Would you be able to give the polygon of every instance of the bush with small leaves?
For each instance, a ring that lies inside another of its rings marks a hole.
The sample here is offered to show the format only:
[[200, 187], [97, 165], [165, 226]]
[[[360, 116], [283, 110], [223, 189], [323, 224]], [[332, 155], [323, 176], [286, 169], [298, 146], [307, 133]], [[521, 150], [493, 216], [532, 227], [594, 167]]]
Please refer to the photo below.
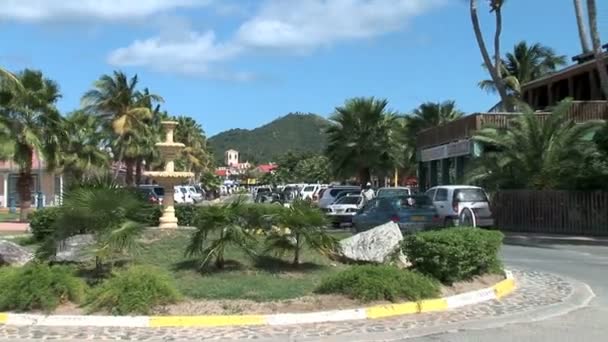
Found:
[[394, 302], [402, 300], [417, 300], [436, 297], [440, 294], [439, 283], [435, 280], [413, 271], [403, 270], [392, 266], [378, 265], [363, 265], [361, 266], [353, 266], [346, 270], [330, 276], [322, 281], [322, 282], [315, 292], [323, 294], [342, 294], [354, 299], [360, 300], [364, 302], [383, 300]]
[[502, 266], [499, 257], [499, 253], [503, 237], [502, 232], [485, 230], [477, 228], [452, 228], [443, 230], [423, 232], [405, 237], [402, 243], [402, 250], [412, 264], [413, 269], [430, 276], [446, 284], [451, 284], [456, 281], [467, 280], [478, 275], [501, 272]]
[[51, 312], [60, 304], [67, 302], [79, 303], [85, 295], [86, 285], [83, 281], [75, 276], [70, 268], [63, 266], [49, 266], [45, 264], [29, 264], [21, 268], [0, 268], [0, 310], [26, 311], [35, 310], [42, 310], [46, 312]]
[[147, 266], [133, 266], [128, 269], [116, 272], [113, 276], [91, 291], [87, 297], [86, 305], [91, 312], [103, 310], [107, 311], [112, 314], [120, 315], [131, 314], [149, 314], [152, 309], [156, 306], [169, 304], [177, 302], [181, 297], [174, 285], [169, 275], [156, 268]]
[[29, 214], [29, 224], [30, 230], [32, 234], [36, 241], [44, 241], [47, 237], [52, 235], [54, 231], [54, 224], [57, 219], [59, 215], [59, 208], [55, 207], [50, 207], [39, 209], [34, 211]]

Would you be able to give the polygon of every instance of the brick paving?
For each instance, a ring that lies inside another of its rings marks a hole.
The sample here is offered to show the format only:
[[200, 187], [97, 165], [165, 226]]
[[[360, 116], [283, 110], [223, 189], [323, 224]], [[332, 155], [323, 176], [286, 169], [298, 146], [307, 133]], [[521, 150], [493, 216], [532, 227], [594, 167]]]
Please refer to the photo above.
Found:
[[499, 301], [496, 300], [443, 312], [411, 315], [388, 319], [287, 326], [266, 326], [219, 328], [146, 328], [52, 327], [30, 326], [0, 326], [0, 339], [9, 341], [19, 339], [70, 340], [74, 341], [91, 340], [156, 341], [170, 341], [187, 340], [200, 341], [277, 339], [287, 341], [291, 338], [322, 338], [326, 336], [360, 336], [370, 333], [406, 333], [412, 329], [434, 327], [451, 323], [461, 323], [477, 319], [498, 318], [502, 316], [519, 313], [562, 302], [573, 290], [572, 284], [556, 275], [539, 272], [514, 270], [517, 287], [516, 291]]

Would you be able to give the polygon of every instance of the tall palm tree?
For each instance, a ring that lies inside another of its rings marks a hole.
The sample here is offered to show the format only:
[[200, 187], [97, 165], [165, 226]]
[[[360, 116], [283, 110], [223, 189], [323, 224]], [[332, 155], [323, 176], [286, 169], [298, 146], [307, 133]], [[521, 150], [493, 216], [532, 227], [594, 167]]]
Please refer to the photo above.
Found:
[[391, 137], [391, 131], [395, 125], [396, 115], [387, 109], [388, 100], [371, 98], [356, 98], [347, 100], [344, 106], [337, 107], [330, 119], [334, 123], [326, 131], [328, 139], [326, 153], [337, 176], [342, 177], [349, 177], [356, 175], [360, 183], [364, 184], [371, 180], [371, 172], [375, 169], [392, 168], [397, 150]]
[[606, 67], [606, 63], [604, 61], [604, 55], [602, 51], [602, 47], [597, 21], [597, 9], [595, 0], [587, 0], [587, 5], [591, 37], [596, 64], [600, 78], [601, 87], [605, 98], [608, 99], [608, 71]]
[[594, 145], [590, 138], [601, 126], [601, 122], [593, 121], [577, 124], [570, 120], [566, 116], [571, 105], [571, 101], [565, 100], [556, 106], [548, 117], [543, 120], [529, 108], [514, 119], [506, 129], [492, 128], [485, 128], [477, 132], [472, 139], [484, 145], [484, 152], [467, 173], [468, 182], [481, 184], [491, 189], [506, 188], [547, 189], [558, 189], [570, 186], [587, 163], [589, 154]]
[[39, 159], [43, 158], [49, 170], [53, 170], [57, 164], [58, 153], [61, 137], [64, 132], [61, 128], [62, 119], [55, 106], [56, 101], [61, 97], [58, 85], [52, 80], [45, 78], [40, 71], [26, 69], [17, 75], [21, 87], [8, 86], [1, 89], [0, 100], [0, 126], [7, 128], [4, 132], [7, 141], [12, 143], [13, 159], [19, 166], [19, 174], [17, 184], [17, 189], [20, 200], [20, 220], [26, 220], [31, 204], [31, 197], [33, 182], [32, 173], [34, 154], [38, 154]]
[[83, 181], [98, 174], [102, 174], [109, 169], [110, 156], [106, 147], [107, 138], [107, 132], [103, 130], [99, 117], [93, 116], [82, 111], [76, 111], [69, 114], [64, 121], [64, 130], [70, 133], [64, 143], [61, 150], [61, 163], [65, 174], [70, 176], [77, 181]]
[[[162, 97], [150, 93], [147, 89], [142, 92], [137, 90], [138, 80], [137, 74], [130, 79], [122, 72], [115, 70], [113, 76], [103, 75], [94, 83], [94, 88], [85, 93], [82, 99], [85, 110], [100, 116], [112, 130], [122, 143], [134, 142], [134, 138], [126, 136], [135, 133], [138, 128], [145, 125], [145, 121], [151, 119], [155, 110], [152, 104], [163, 102]], [[130, 150], [123, 145], [115, 151], [115, 157], [119, 164], [126, 161], [127, 175], [132, 175], [136, 159], [130, 158], [126, 159], [124, 154]], [[132, 179], [127, 179], [127, 183], [132, 184]]]
[[199, 174], [207, 168], [209, 159], [207, 151], [206, 139], [204, 131], [199, 123], [190, 117], [184, 116], [177, 117], [178, 125], [176, 129], [176, 139], [177, 141], [185, 144], [186, 146], [182, 152], [182, 156], [177, 162], [187, 170], [185, 171], [194, 172]]
[[574, 5], [577, 24], [578, 32], [582, 50], [583, 53], [587, 53], [591, 52], [591, 47], [585, 23], [583, 8], [581, 0], [573, 0]]
[[11, 72], [6, 69], [0, 67], [0, 81], [2, 81], [6, 82], [6, 85], [15, 85], [19, 88], [22, 88], [22, 86], [17, 76], [16, 76]]
[[[503, 67], [501, 71], [501, 76], [507, 88], [509, 95], [515, 97], [519, 98], [521, 93], [521, 85], [555, 71], [558, 67], [566, 65], [566, 55], [557, 55], [553, 49], [538, 43], [529, 46], [526, 41], [521, 41], [514, 46], [513, 51], [506, 54], [501, 64]], [[496, 91], [496, 87], [493, 80], [485, 80], [478, 83], [482, 89], [490, 91]]]
[[480, 25], [477, 9], [478, 9], [477, 0], [470, 0], [470, 14], [476, 39], [485, 65], [490, 74], [491, 78], [495, 85], [497, 91], [505, 108], [510, 112], [513, 108], [512, 101], [507, 91], [507, 87], [501, 76], [502, 64], [500, 49], [500, 38], [502, 30], [502, 8], [505, 0], [490, 0], [490, 7], [495, 16], [495, 23], [496, 27], [494, 37], [494, 61], [493, 63], [484, 40]]

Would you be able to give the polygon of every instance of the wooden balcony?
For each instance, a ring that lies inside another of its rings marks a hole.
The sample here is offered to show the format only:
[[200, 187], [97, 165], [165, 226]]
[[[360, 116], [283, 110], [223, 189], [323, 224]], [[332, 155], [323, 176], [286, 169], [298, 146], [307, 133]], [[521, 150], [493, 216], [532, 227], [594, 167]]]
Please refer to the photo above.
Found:
[[[484, 127], [498, 127], [502, 128], [507, 127], [509, 120], [521, 114], [515, 113], [474, 113], [440, 126], [435, 127], [423, 130], [417, 135], [417, 148], [419, 149], [431, 147], [469, 138], [478, 130]], [[575, 101], [570, 109], [568, 116], [576, 122], [583, 122], [591, 120], [608, 120], [608, 101]], [[546, 117], [548, 113], [539, 112], [536, 114], [542, 117]]]

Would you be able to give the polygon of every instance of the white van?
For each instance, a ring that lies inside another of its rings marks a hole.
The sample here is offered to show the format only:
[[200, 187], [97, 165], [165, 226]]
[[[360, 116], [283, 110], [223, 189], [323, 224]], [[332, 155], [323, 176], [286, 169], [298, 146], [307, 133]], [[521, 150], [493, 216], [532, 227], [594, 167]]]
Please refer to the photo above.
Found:
[[339, 185], [341, 186], [332, 186], [328, 188], [324, 191], [322, 196], [319, 201], [319, 207], [323, 209], [328, 207], [329, 205], [333, 204], [339, 194], [343, 192], [358, 193], [362, 192], [360, 186], [345, 186]]
[[475, 186], [461, 185], [447, 185], [433, 187], [426, 191], [426, 195], [431, 198], [437, 210], [439, 217], [443, 221], [445, 226], [452, 226], [460, 224], [462, 212], [468, 209], [474, 213], [476, 221], [476, 226], [483, 227], [490, 227], [494, 225], [494, 221], [491, 210], [488, 197], [484, 189]]

